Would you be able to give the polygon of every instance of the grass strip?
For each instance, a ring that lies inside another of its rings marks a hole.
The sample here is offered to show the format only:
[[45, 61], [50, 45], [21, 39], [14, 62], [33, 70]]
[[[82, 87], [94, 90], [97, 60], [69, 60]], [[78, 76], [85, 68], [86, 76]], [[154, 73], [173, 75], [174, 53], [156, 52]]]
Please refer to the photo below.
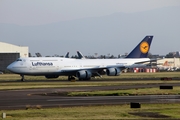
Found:
[[130, 96], [134, 95], [132, 96], [139, 95], [180, 95], [180, 87], [175, 87], [171, 90], [164, 90], [157, 88], [148, 88], [136, 89], [120, 90], [103, 91], [99, 91], [83, 92], [72, 92], [68, 93], [68, 96]]
[[[123, 73], [119, 76], [109, 76], [103, 75], [103, 78], [101, 78], [97, 77], [96, 80], [107, 79], [121, 79], [136, 78], [142, 79], [149, 78], [158, 78], [167, 77], [176, 78], [180, 78], [180, 72], [157, 72], [155, 73]], [[0, 74], [0, 81], [18, 80], [22, 79], [21, 78], [20, 75], [14, 74]], [[28, 80], [44, 80], [47, 79], [43, 76], [25, 76], [25, 79]], [[59, 78], [55, 79], [52, 80], [67, 80], [67, 76], [60, 76]]]
[[22, 89], [26, 89], [49, 88], [55, 88], [68, 87], [72, 87], [95, 86], [123, 86], [140, 85], [154, 84], [167, 83], [178, 83], [180, 82], [175, 80], [171, 81], [167, 81], [155, 80], [150, 81], [152, 80], [145, 81], [147, 80], [142, 81], [138, 81], [139, 80], [135, 81], [98, 81], [94, 82], [90, 81], [78, 81], [74, 82], [64, 81], [58, 81], [36, 82], [37, 81], [29, 82], [1, 82], [0, 85], [0, 90], [9, 90]]
[[[6, 110], [0, 111], [0, 113], [5, 112], [7, 116], [7, 120], [37, 120], [51, 120], [70, 119], [76, 119], [80, 120], [85, 119], [131, 119], [159, 119], [157, 118], [164, 119], [176, 119], [180, 118], [180, 104], [141, 104], [141, 108], [135, 109], [131, 109], [129, 104], [125, 104], [121, 105], [116, 105], [96, 106], [91, 106], [71, 107], [66, 107], [52, 108], [44, 109], [39, 106], [38, 107], [34, 107], [24, 110]], [[154, 114], [153, 116], [149, 115], [148, 116], [148, 112], [150, 114]], [[161, 118], [160, 116], [167, 116]], [[131, 114], [133, 113], [137, 115], [135, 115]]]

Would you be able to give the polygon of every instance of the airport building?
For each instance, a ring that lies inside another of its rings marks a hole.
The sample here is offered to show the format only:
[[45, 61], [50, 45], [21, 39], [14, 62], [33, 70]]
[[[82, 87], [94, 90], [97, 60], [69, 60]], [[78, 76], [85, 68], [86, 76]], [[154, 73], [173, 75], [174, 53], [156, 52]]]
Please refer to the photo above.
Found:
[[[180, 58], [175, 58], [175, 57], [173, 58], [166, 58], [157, 60], [157, 61], [150, 66], [145, 67], [141, 68], [134, 68], [129, 71], [136, 73], [143, 72], [152, 73], [162, 71], [178, 71], [176, 70], [180, 71]], [[154, 64], [156, 65], [153, 65]]]
[[161, 59], [157, 61], [157, 67], [161, 70], [174, 71], [179, 69], [180, 67], [180, 58], [174, 58], [176, 57], [172, 58], [167, 58]]
[[0, 43], [0, 71], [5, 71], [7, 66], [18, 58], [21, 57], [28, 57], [29, 55], [29, 50], [27, 49], [30, 49], [26, 46], [19, 46], [7, 43], [1, 42]]

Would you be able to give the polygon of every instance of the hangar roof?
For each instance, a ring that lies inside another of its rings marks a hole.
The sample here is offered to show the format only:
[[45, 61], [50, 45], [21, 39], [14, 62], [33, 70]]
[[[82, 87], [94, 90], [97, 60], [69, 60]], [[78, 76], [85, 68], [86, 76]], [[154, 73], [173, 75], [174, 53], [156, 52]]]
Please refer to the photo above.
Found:
[[0, 53], [20, 53], [20, 57], [28, 57], [28, 55], [29, 51], [27, 46], [19, 46], [7, 43], [3, 42], [0, 42]]

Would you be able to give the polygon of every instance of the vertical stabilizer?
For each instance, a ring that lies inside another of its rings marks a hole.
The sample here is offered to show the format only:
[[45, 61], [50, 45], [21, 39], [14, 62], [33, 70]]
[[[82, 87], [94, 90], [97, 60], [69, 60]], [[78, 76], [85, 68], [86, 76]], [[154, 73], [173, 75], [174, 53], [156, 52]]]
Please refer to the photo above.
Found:
[[78, 59], [85, 59], [84, 55], [79, 51], [77, 51], [78, 57]]
[[67, 58], [71, 58], [69, 57], [69, 53], [68, 51], [64, 57]]
[[130, 52], [126, 58], [147, 58], [150, 47], [153, 37], [154, 36], [146, 36], [134, 49]]

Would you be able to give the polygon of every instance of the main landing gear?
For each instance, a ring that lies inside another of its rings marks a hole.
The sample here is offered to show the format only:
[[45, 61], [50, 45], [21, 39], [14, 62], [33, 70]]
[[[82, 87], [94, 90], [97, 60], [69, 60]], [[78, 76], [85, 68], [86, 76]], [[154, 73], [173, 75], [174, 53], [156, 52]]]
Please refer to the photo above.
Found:
[[75, 77], [73, 76], [68, 76], [68, 80], [71, 81], [71, 80], [75, 80]]
[[24, 82], [24, 75], [20, 75], [21, 77], [21, 81]]

